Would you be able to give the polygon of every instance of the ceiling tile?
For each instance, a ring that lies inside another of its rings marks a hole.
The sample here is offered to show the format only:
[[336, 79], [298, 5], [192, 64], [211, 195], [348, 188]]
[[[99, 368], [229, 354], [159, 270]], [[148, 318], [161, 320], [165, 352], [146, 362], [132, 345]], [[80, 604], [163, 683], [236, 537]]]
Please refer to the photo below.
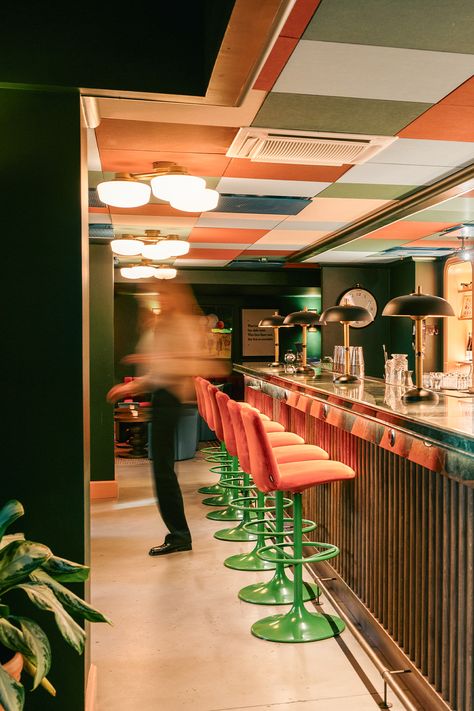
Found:
[[399, 131], [399, 136], [409, 138], [430, 139], [444, 141], [459, 141], [474, 142], [474, 106], [466, 106], [461, 109], [457, 106], [451, 105], [439, 104], [426, 111], [423, 115], [418, 117], [403, 129]]
[[384, 239], [409, 241], [410, 240], [432, 234], [453, 225], [452, 223], [440, 222], [413, 222], [406, 220], [400, 220], [370, 233], [364, 236], [364, 239], [377, 240]]
[[305, 260], [305, 263], [319, 263], [323, 264], [328, 263], [344, 263], [361, 262], [366, 257], [370, 256], [373, 252], [347, 251], [344, 252], [340, 251], [330, 250], [328, 251]]
[[[157, 215], [140, 214], [136, 213], [131, 214], [131, 210], [116, 212], [110, 213], [113, 225], [126, 224], [130, 226], [143, 226], [144, 229], [163, 229], [173, 227], [187, 228], [191, 229], [197, 221], [197, 217], [176, 217]], [[118, 210], [116, 207], [114, 210]]]
[[237, 256], [241, 253], [242, 249], [200, 249], [195, 247], [191, 249], [186, 258], [189, 259], [206, 259], [225, 260], [229, 261]]
[[474, 160], [474, 143], [450, 141], [424, 140], [407, 139], [400, 138], [368, 161], [368, 164], [380, 163], [389, 164], [399, 164], [421, 166], [448, 166], [455, 167], [463, 163]]
[[456, 239], [449, 240], [445, 239], [428, 239], [425, 238], [406, 243], [405, 242], [404, 247], [409, 248], [413, 247], [428, 248], [432, 247], [437, 248], [447, 248], [451, 249], [460, 247], [460, 241]]
[[274, 228], [276, 230], [290, 230], [313, 231], [331, 233], [332, 232], [348, 223], [344, 222], [335, 222], [327, 221], [323, 222], [311, 220], [304, 221], [292, 216], [291, 218], [284, 221]]
[[221, 194], [218, 204], [214, 211], [217, 213], [221, 211], [228, 213], [231, 212], [238, 213], [275, 214], [294, 215], [300, 213], [309, 202], [309, 198], [294, 197], [264, 196], [238, 194], [234, 195], [225, 194]]
[[447, 96], [440, 102], [442, 105], [446, 105], [469, 106], [474, 107], [474, 76], [469, 79]]
[[358, 252], [356, 251], [369, 252], [378, 252], [386, 250], [393, 247], [397, 247], [405, 244], [406, 240], [386, 239], [370, 239], [360, 238], [342, 246], [334, 248], [334, 251], [340, 251], [344, 252], [348, 250]]
[[141, 151], [112, 149], [104, 149], [100, 151], [103, 170], [114, 172], [150, 172], [154, 161], [173, 161], [185, 167], [192, 174], [206, 176], [221, 176], [231, 160], [224, 155], [216, 154], [172, 152], [151, 151], [145, 150]]
[[442, 52], [473, 52], [472, 29], [474, 22], [474, 6], [471, 0], [451, 0], [447, 2], [433, 2], [433, 0], [416, 0], [416, 2], [396, 3], [391, 0], [366, 0], [362, 3], [351, 0], [337, 0], [337, 2], [324, 2], [310, 22], [304, 35], [305, 39], [338, 42], [349, 42], [357, 44], [435, 50]]
[[275, 92], [401, 101], [435, 103], [470, 77], [474, 71], [474, 55], [374, 46], [363, 44], [350, 44], [300, 40], [274, 86]]
[[143, 236], [146, 229], [159, 229], [163, 235], [170, 234], [176, 234], [183, 239], [187, 239], [192, 228], [193, 227], [188, 227], [184, 228], [173, 225], [168, 225], [160, 223], [159, 225], [133, 225], [115, 222], [114, 227], [115, 232], [123, 234], [131, 234], [137, 236]]
[[194, 227], [190, 234], [189, 239], [190, 242], [198, 242], [222, 244], [250, 244], [261, 238], [268, 230], [236, 229], [226, 229]]
[[367, 163], [353, 167], [338, 181], [341, 183], [372, 183], [405, 185], [423, 185], [440, 177], [453, 169], [444, 166], [424, 165], [420, 166], [416, 165], [405, 165], [385, 163], [377, 163], [367, 162]]
[[427, 209], [414, 214], [404, 219], [408, 222], [441, 222], [446, 225], [453, 225], [463, 221], [469, 221], [474, 219], [474, 215], [464, 212], [452, 210], [443, 211], [438, 209]]
[[347, 183], [338, 181], [319, 194], [319, 198], [340, 198], [394, 200], [411, 191], [416, 189], [418, 185], [402, 185], [355, 183]]
[[391, 201], [377, 200], [355, 199], [322, 198], [316, 197], [311, 204], [303, 210], [296, 216], [292, 216], [292, 220], [299, 220], [306, 221], [310, 220], [319, 221], [349, 222], [363, 215], [374, 211], [389, 203]]
[[[430, 103], [366, 99], [343, 97], [270, 92], [252, 124], [258, 127], [303, 130], [382, 135], [394, 135], [430, 107]], [[264, 177], [249, 175], [245, 177]], [[271, 173], [267, 177], [273, 177]]]
[[305, 30], [313, 15], [322, 0], [297, 0], [286, 21], [281, 32], [281, 36], [299, 38]]
[[89, 224], [111, 224], [112, 221], [109, 212], [105, 213], [91, 213], [89, 210], [88, 221]]
[[436, 205], [431, 206], [430, 210], [443, 211], [441, 212], [450, 211], [457, 211], [461, 214], [470, 215], [474, 215], [474, 199], [463, 194], [462, 196], [450, 199]]
[[223, 267], [227, 265], [229, 261], [228, 259], [217, 260], [215, 259], [195, 259], [181, 258], [175, 260], [174, 265], [176, 267]]
[[333, 182], [342, 176], [350, 167], [350, 165], [338, 166], [301, 165], [255, 162], [248, 159], [232, 158], [224, 172], [225, 177], [232, 178], [251, 178], [267, 180], [300, 181], [323, 182]]
[[283, 69], [298, 42], [297, 38], [288, 37], [284, 37], [280, 35], [275, 42], [269, 55], [260, 73], [257, 78], [253, 87], [254, 89], [270, 91], [276, 80]]
[[291, 248], [285, 249], [282, 247], [272, 248], [271, 246], [259, 245], [250, 245], [243, 253], [243, 255], [251, 255], [252, 257], [263, 256], [279, 256], [284, 257], [293, 253], [296, 250]]
[[219, 182], [217, 188], [222, 193], [230, 193], [244, 195], [274, 196], [313, 197], [332, 184], [331, 182], [271, 180], [238, 178], [222, 177]]
[[178, 219], [192, 219], [196, 220], [201, 213], [189, 213], [177, 210], [171, 207], [170, 203], [148, 203], [148, 204], [135, 208], [125, 208], [111, 207], [110, 210], [116, 215], [135, 215], [150, 216], [175, 217]]
[[97, 140], [100, 150], [107, 149], [113, 149], [184, 153], [188, 152], [197, 153], [218, 153], [225, 154], [239, 128], [198, 125], [192, 123], [188, 124], [167, 123], [143, 121], [134, 121], [114, 119], [103, 119], [96, 129]]
[[196, 227], [225, 228], [268, 230], [272, 229], [282, 221], [286, 219], [287, 215], [272, 215], [233, 213], [218, 213], [210, 212], [204, 214], [197, 220]]
[[301, 230], [271, 230], [256, 242], [256, 244], [288, 245], [288, 248], [301, 248], [313, 243], [330, 233], [326, 231], [311, 231], [305, 232]]

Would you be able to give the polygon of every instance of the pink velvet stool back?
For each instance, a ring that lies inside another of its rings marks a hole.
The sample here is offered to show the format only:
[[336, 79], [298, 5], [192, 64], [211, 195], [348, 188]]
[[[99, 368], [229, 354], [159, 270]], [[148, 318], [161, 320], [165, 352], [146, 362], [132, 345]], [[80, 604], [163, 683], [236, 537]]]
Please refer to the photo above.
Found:
[[230, 400], [229, 396], [223, 392], [217, 391], [215, 398], [220, 414], [225, 444], [228, 452], [231, 456], [238, 457], [237, 444], [233, 426], [228, 407], [228, 403]]
[[279, 473], [278, 466], [274, 456], [273, 451], [258, 413], [248, 408], [243, 408], [241, 412], [241, 416], [245, 432], [250, 462], [250, 473], [256, 486], [261, 491], [265, 493], [273, 491], [278, 489]]
[[218, 388], [210, 383], [207, 383], [207, 389], [208, 399], [212, 413], [213, 429], [219, 441], [224, 442], [224, 433], [220, 414], [219, 409], [217, 405], [216, 398], [216, 393], [219, 392]]
[[241, 410], [249, 408], [233, 400], [229, 399], [227, 405], [233, 427], [240, 468], [246, 473], [250, 474], [250, 460], [245, 431], [241, 415]]

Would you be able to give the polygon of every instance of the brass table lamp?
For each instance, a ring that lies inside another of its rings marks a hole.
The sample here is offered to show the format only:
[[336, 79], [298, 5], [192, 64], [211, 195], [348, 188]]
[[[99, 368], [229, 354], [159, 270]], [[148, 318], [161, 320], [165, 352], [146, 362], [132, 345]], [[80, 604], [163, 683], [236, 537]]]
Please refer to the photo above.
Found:
[[415, 321], [415, 364], [416, 386], [403, 394], [402, 399], [405, 403], [422, 402], [429, 402], [434, 403], [438, 402], [438, 395], [434, 392], [423, 388], [423, 343], [422, 324], [426, 317], [447, 317], [455, 315], [451, 305], [443, 298], [422, 293], [419, 286], [417, 292], [397, 297], [387, 303], [382, 313], [383, 316], [391, 316], [408, 317]]
[[349, 333], [350, 323], [356, 321], [369, 322], [373, 321], [373, 315], [365, 308], [344, 303], [340, 305], [330, 307], [324, 310], [321, 315], [319, 323], [325, 325], [328, 323], [343, 323], [344, 351], [344, 373], [334, 379], [334, 383], [341, 384], [349, 384], [361, 382], [358, 377], [350, 373], [350, 356]]
[[277, 312], [279, 311], [275, 311], [273, 315], [266, 317], [259, 322], [258, 326], [262, 328], [273, 328], [274, 338], [274, 362], [270, 364], [270, 367], [280, 367], [279, 356], [279, 330], [284, 324], [284, 317]]
[[314, 370], [307, 365], [307, 329], [312, 326], [319, 324], [319, 316], [317, 312], [308, 310], [306, 306], [304, 310], [291, 313], [286, 316], [283, 323], [284, 326], [291, 326], [300, 325], [302, 328], [302, 360], [301, 365], [296, 368], [296, 372], [304, 374], [304, 373], [313, 374]]

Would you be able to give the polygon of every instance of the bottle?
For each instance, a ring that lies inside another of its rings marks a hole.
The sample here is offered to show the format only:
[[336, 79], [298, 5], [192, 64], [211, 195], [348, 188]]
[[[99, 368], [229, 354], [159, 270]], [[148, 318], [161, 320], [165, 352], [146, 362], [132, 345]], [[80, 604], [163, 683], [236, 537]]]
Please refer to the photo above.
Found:
[[470, 332], [469, 332], [467, 344], [466, 349], [466, 360], [470, 362], [472, 362], [472, 336]]

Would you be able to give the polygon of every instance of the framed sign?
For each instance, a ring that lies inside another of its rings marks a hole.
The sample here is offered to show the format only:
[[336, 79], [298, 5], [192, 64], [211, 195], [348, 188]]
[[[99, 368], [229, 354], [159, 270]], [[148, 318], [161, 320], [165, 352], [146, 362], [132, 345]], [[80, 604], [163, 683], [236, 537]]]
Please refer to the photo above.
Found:
[[472, 292], [467, 292], [462, 295], [462, 299], [461, 310], [459, 318], [462, 320], [467, 320], [472, 318]]
[[249, 356], [258, 356], [273, 357], [274, 351], [274, 336], [272, 328], [261, 328], [257, 325], [262, 319], [274, 313], [275, 309], [267, 308], [265, 309], [242, 309], [242, 352], [244, 357]]

